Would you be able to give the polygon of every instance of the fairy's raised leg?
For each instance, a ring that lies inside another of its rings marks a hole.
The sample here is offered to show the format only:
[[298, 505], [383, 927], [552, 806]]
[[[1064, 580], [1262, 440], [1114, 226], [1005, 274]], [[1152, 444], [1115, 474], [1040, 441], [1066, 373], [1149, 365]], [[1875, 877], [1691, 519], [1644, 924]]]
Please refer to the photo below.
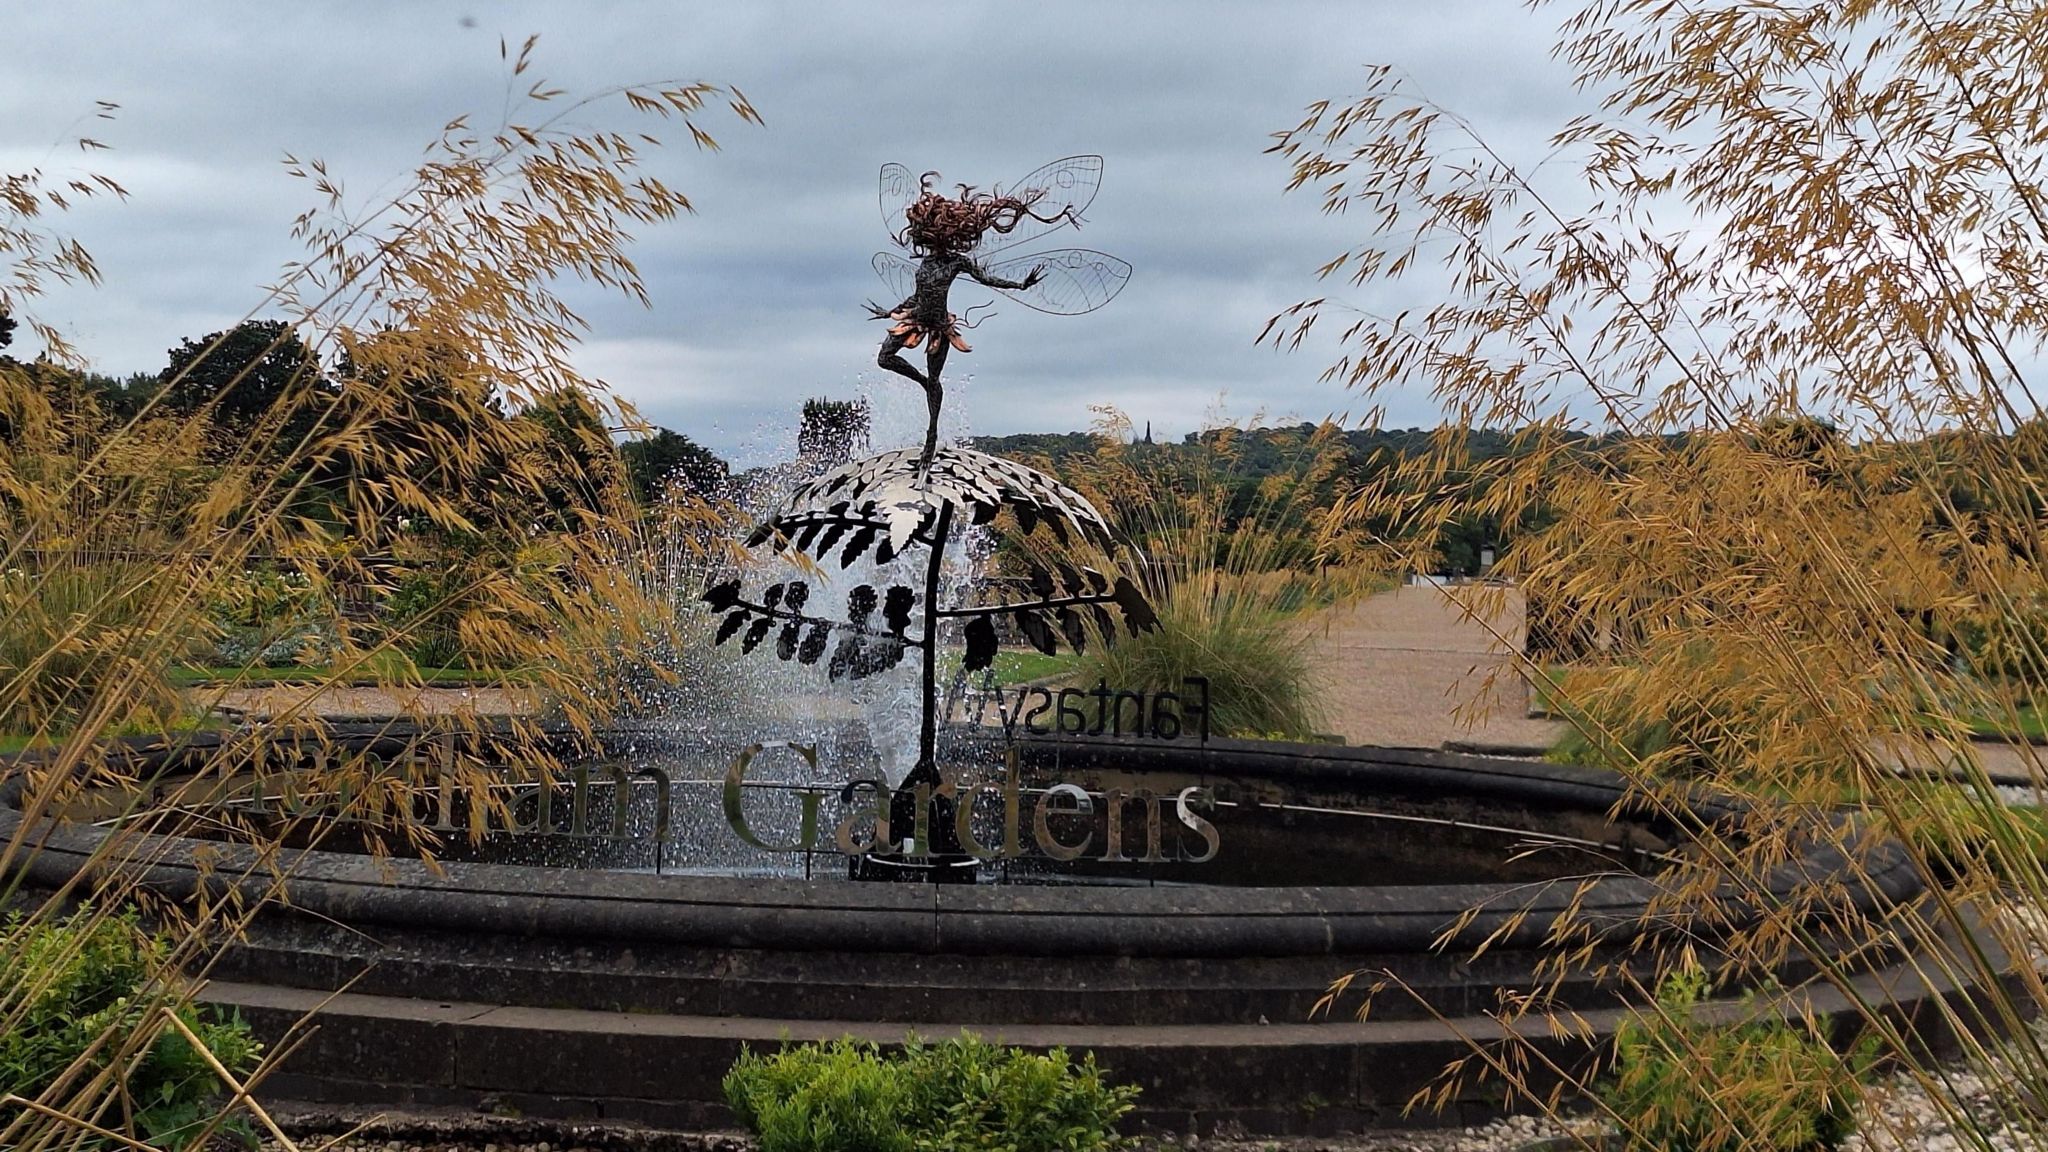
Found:
[[877, 362], [878, 366], [909, 378], [928, 387], [927, 377], [900, 355], [900, 351], [907, 344], [908, 335], [892, 334], [886, 337], [878, 353]]

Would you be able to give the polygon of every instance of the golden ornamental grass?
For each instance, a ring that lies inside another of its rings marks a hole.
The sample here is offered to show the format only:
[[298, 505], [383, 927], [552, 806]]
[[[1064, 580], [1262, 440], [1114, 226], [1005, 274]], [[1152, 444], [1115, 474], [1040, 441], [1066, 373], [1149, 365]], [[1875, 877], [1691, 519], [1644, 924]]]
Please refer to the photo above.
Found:
[[[109, 417], [68, 384], [81, 359], [36, 303], [52, 281], [99, 281], [89, 252], [60, 228], [65, 210], [84, 198], [127, 195], [101, 176], [0, 175], [0, 306], [44, 352], [36, 364], [0, 360], [0, 740], [37, 754], [0, 769], [31, 818], [76, 800], [85, 788], [127, 789], [128, 808], [100, 854], [93, 891], [23, 892], [14, 866], [37, 849], [24, 835], [0, 846], [1, 894], [25, 916], [0, 928], [0, 953], [89, 894], [94, 920], [138, 903], [170, 942], [147, 993], [162, 1011], [117, 1038], [121, 1051], [88, 1051], [36, 1099], [0, 1103], [0, 1147], [57, 1150], [97, 1138], [123, 1147], [137, 1135], [122, 1073], [177, 1018], [212, 951], [290, 879], [270, 849], [300, 829], [225, 826], [197, 802], [224, 780], [272, 772], [264, 741], [322, 738], [301, 714], [282, 714], [266, 732], [231, 728], [198, 779], [141, 780], [105, 749], [108, 736], [213, 724], [171, 686], [166, 673], [210, 640], [209, 609], [248, 602], [285, 572], [297, 622], [326, 645], [330, 683], [370, 678], [405, 702], [420, 679], [405, 649], [434, 628], [456, 637], [475, 674], [535, 704], [494, 737], [536, 772], [553, 762], [543, 726], [589, 734], [625, 701], [617, 667], [667, 640], [669, 608], [627, 570], [649, 529], [624, 486], [611, 435], [643, 425], [569, 361], [586, 325], [552, 287], [563, 278], [594, 282], [646, 303], [647, 293], [627, 252], [628, 230], [691, 212], [690, 200], [645, 167], [663, 128], [679, 128], [699, 151], [718, 147], [705, 126], [722, 116], [757, 125], [761, 117], [738, 91], [706, 83], [653, 83], [574, 97], [532, 77], [533, 41], [504, 55], [515, 98], [503, 123], [450, 120], [402, 192], [380, 203], [352, 204], [320, 161], [291, 162], [318, 200], [296, 223], [307, 252], [254, 300], [249, 316], [283, 315], [263, 356], [309, 352], [273, 404], [238, 424], [231, 393], [256, 360], [223, 361], [222, 340], [198, 350], [134, 416]], [[131, 883], [153, 844], [136, 832], [192, 830], [203, 819], [211, 832], [263, 848], [243, 876], [220, 876], [226, 896], [194, 906], [168, 907]], [[347, 796], [360, 814], [409, 804], [417, 782], [335, 751], [308, 784]], [[386, 594], [417, 579], [416, 627], [368, 628], [346, 609], [352, 598]], [[223, 1070], [221, 1115], [263, 1116], [243, 1095], [283, 1054], [275, 1051], [240, 1084]], [[0, 989], [0, 1035], [35, 1001], [49, 972]], [[394, 829], [392, 846], [430, 855], [435, 845]], [[470, 714], [437, 721], [482, 730], [486, 721]]]
[[[1497, 569], [1599, 646], [1600, 668], [1565, 675], [1558, 696], [1585, 750], [1629, 779], [1640, 802], [1682, 812], [1684, 788], [1703, 783], [1753, 800], [1741, 827], [1709, 831], [1663, 895], [1657, 972], [1704, 960], [1720, 976], [1800, 956], [1854, 1003], [1866, 996], [1813, 924], [1825, 912], [1848, 941], [1905, 946], [1919, 975], [1998, 989], [1925, 1023], [1962, 1033], [1962, 1065], [2000, 1087], [1986, 1112], [1903, 1034], [1875, 1024], [1885, 1058], [1928, 1092], [1965, 1142], [1981, 1142], [2007, 1121], [2019, 1147], [2045, 1142], [2027, 1109], [2048, 1085], [2048, 1057], [2021, 1023], [2038, 997], [2048, 909], [2039, 821], [1996, 801], [1973, 730], [2009, 736], [2039, 795], [2042, 757], [2023, 737], [2044, 684], [2043, 437], [2048, 431], [2037, 382], [2048, 292], [2048, 189], [2043, 186], [2048, 12], [2015, 3], [1616, 3], [1565, 7], [1556, 51], [1604, 110], [1560, 125], [1538, 164], [1515, 160], [1387, 67], [1371, 69], [1363, 97], [1316, 103], [1273, 143], [1292, 180], [1357, 238], [1321, 270], [1333, 290], [1274, 317], [1262, 338], [1292, 348], [1332, 335], [1341, 349], [1326, 377], [1374, 397], [1426, 389], [1444, 418], [1435, 452], [1345, 506], [1378, 546], [1422, 562], [1448, 518], [1477, 514], [1516, 528]], [[1869, 918], [1849, 909], [1844, 888], [1814, 888], [1782, 901], [1762, 887], [1769, 870], [1814, 841], [1855, 845], [1895, 835], [1937, 885], [1931, 897]], [[1475, 1075], [1553, 1109], [1600, 1078], [1551, 1067], [1533, 1044], [1476, 1045], [1426, 1105]], [[1755, 1098], [1700, 1060], [1696, 1091], [1723, 1108], [1712, 1148], [1760, 1147], [1762, 1125], [1735, 1102]], [[1583, 1023], [1539, 989], [1496, 1014], [1520, 1036], [1580, 1031]], [[1716, 894], [1746, 894], [1759, 913], [1725, 948], [1714, 943]], [[1558, 925], [1554, 975], [1587, 962], [1584, 926]], [[1512, 451], [1483, 459], [1466, 449], [1469, 430], [1513, 429]], [[1866, 1135], [1883, 1146], [1918, 1147], [1920, 1137], [1880, 1111]], [[1348, 305], [1351, 291], [1407, 302], [1391, 315]], [[1610, 1128], [1647, 1139], [1643, 1117], [1608, 1114]]]
[[1373, 585], [1372, 574], [1353, 552], [1334, 557], [1328, 538], [1330, 489], [1344, 459], [1336, 428], [1326, 423], [1302, 433], [1274, 431], [1268, 435], [1278, 461], [1266, 475], [1250, 474], [1242, 457], [1243, 429], [1227, 425], [1205, 430], [1195, 444], [1165, 447], [1131, 443], [1130, 424], [1120, 413], [1104, 410], [1093, 452], [1074, 456], [1064, 469], [1065, 479], [1087, 495], [1134, 544], [1143, 560], [1135, 575], [1159, 615], [1160, 628], [1138, 635], [1095, 636], [1070, 677], [1081, 686], [1099, 683], [1178, 692], [1187, 677], [1205, 677], [1211, 683], [1211, 724], [1220, 735], [1255, 738], [1309, 739], [1325, 729], [1312, 654], [1316, 612], [1354, 598]]

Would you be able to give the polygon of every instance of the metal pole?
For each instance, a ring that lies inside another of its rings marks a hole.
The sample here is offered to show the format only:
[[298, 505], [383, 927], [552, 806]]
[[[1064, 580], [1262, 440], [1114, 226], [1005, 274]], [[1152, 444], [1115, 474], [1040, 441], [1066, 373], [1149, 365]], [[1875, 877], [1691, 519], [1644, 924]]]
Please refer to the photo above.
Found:
[[921, 724], [918, 767], [936, 773], [936, 736], [937, 716], [936, 659], [940, 619], [938, 605], [940, 579], [952, 513], [951, 502], [941, 502], [930, 545], [930, 554], [925, 581], [925, 620], [922, 673]]

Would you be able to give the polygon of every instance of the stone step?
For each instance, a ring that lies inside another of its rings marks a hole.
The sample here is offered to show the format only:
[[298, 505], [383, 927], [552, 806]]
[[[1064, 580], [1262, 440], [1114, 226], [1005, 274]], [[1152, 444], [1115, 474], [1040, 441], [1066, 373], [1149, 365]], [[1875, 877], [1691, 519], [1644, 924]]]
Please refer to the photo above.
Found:
[[[888, 1044], [902, 1040], [904, 1025], [870, 1021], [656, 1014], [507, 1006], [469, 1000], [432, 1000], [213, 981], [200, 998], [239, 1013], [266, 1042], [291, 1052], [262, 1088], [272, 1098], [391, 1107], [458, 1108], [691, 1129], [730, 1125], [719, 1083], [742, 1049], [849, 1036]], [[1328, 1134], [1396, 1124], [1473, 1124], [1499, 1113], [1499, 1087], [1468, 1080], [1441, 1111], [1404, 1116], [1404, 1105], [1452, 1062], [1506, 1035], [1494, 1017], [1475, 1015], [1448, 1019], [1355, 1019], [1257, 1024], [987, 1024], [945, 1015], [916, 1029], [924, 1038], [943, 1039], [968, 1027], [992, 1040], [1034, 1049], [1065, 1047], [1074, 1057], [1090, 1052], [1115, 1078], [1144, 1088], [1137, 1123], [1153, 1130], [1213, 1132], [1220, 1127], [1275, 1134]], [[1978, 990], [1958, 991], [1925, 964], [1907, 963], [1856, 977], [1854, 1000], [1832, 986], [1814, 986], [1765, 1010], [1830, 1019], [1835, 1038], [1842, 1042], [1862, 1024], [1854, 1003], [1872, 1004], [1937, 1052], [1950, 1045], [1941, 999], [1969, 1023]], [[1551, 1038], [1541, 1020], [1523, 1026], [1546, 1056], [1564, 1067], [1583, 1067], [1596, 1050], [1583, 1041]], [[1625, 1015], [1618, 1008], [1575, 1013], [1575, 1023], [1604, 1045]], [[1735, 1020], [1757, 1007], [1729, 999], [1705, 1007], [1707, 1016]]]
[[[1429, 1001], [1392, 993], [1377, 998], [1373, 1014], [1388, 1019], [1483, 1013], [1500, 1003], [1500, 989], [1522, 987], [1539, 956], [1503, 947], [1476, 959], [1443, 953], [1290, 957], [1045, 957], [685, 948], [597, 941], [575, 944], [501, 935], [422, 933], [396, 929], [347, 930], [313, 921], [271, 919], [252, 925], [246, 938], [227, 948], [209, 972], [221, 980], [427, 999], [449, 997], [542, 1008], [867, 1022], [898, 1025], [937, 1019], [980, 1027], [1019, 1021], [1110, 1025], [1235, 1024], [1308, 1019], [1336, 981], [1352, 972], [1393, 973]], [[1618, 981], [1581, 974], [1557, 983], [1559, 1001], [1582, 1009], [1612, 1006]], [[1333, 1006], [1336, 1016], [1355, 1015], [1373, 978], [1367, 976]], [[1806, 973], [1786, 971], [1779, 978], [1794, 982]]]
[[[294, 1026], [317, 1011], [308, 1035], [261, 1087], [269, 1098], [401, 1108], [461, 1108], [685, 1129], [730, 1127], [720, 1081], [743, 1049], [773, 1050], [783, 1043], [852, 1037], [891, 1045], [903, 1041], [905, 1026], [876, 1022], [661, 1015], [508, 1007], [468, 1001], [432, 1001], [213, 981], [201, 999], [238, 1012], [269, 1045], [291, 1045]], [[1137, 1122], [1153, 1130], [1208, 1132], [1232, 1124], [1257, 1132], [1350, 1131], [1400, 1122], [1400, 1106], [1464, 1047], [1451, 1026], [1428, 1020], [1243, 1025], [978, 1025], [970, 1029], [991, 1040], [1038, 1050], [1064, 1046], [1074, 1058], [1090, 1051], [1115, 1079], [1143, 1087]], [[1471, 1123], [1495, 1114], [1497, 1093], [1477, 1092], [1442, 1115], [1421, 1117], [1418, 1122]], [[959, 1034], [964, 1023], [920, 1025], [918, 1034], [933, 1040]], [[1479, 1036], [1499, 1036], [1498, 1024], [1475, 1018], [1457, 1022]]]

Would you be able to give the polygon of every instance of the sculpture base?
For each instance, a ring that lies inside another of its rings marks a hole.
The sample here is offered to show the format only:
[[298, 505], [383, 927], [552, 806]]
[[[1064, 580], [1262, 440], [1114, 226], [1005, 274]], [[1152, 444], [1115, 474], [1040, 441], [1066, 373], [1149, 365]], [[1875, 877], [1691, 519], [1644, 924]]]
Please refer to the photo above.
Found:
[[848, 858], [848, 878], [862, 881], [973, 884], [978, 878], [979, 861], [962, 851], [955, 831], [957, 811], [956, 801], [946, 796], [930, 796], [925, 820], [919, 821], [917, 784], [921, 781], [928, 786], [938, 781], [938, 772], [920, 764], [894, 792], [889, 802], [889, 824], [891, 829], [928, 831], [931, 840], [924, 854], [874, 852]]
[[946, 855], [913, 858], [899, 855], [866, 855], [848, 858], [848, 878], [859, 881], [961, 884], [975, 884], [978, 878], [979, 862], [970, 857]]

